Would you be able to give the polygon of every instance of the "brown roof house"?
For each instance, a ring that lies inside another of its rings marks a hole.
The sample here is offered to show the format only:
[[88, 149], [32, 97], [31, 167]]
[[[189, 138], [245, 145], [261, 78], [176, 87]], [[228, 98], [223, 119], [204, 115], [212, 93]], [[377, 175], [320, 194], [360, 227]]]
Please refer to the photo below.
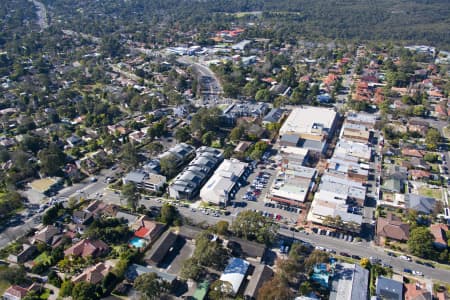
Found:
[[420, 282], [414, 282], [416, 283], [411, 283], [405, 284], [405, 300], [432, 300], [432, 294], [427, 288], [425, 284]]
[[106, 253], [110, 250], [107, 244], [100, 240], [94, 240], [84, 239], [64, 251], [65, 256], [81, 256], [85, 258], [88, 257], [96, 257]]
[[400, 241], [404, 241], [408, 240], [409, 236], [409, 225], [402, 222], [400, 218], [390, 213], [388, 213], [386, 218], [380, 217], [378, 218], [376, 226], [376, 231], [378, 243], [382, 244], [386, 238], [393, 240]]
[[60, 229], [52, 225], [49, 225], [36, 232], [34, 236], [31, 238], [31, 242], [34, 243], [39, 242], [52, 246], [56, 244], [61, 238], [62, 237]]
[[86, 269], [80, 274], [79, 275], [72, 278], [72, 282], [77, 283], [83, 281], [93, 284], [97, 284], [101, 282], [108, 273], [113, 269], [112, 265], [108, 264], [108, 262], [101, 262], [97, 264]]
[[2, 297], [2, 299], [9, 300], [18, 300], [22, 299], [26, 296], [28, 292], [33, 291], [38, 291], [42, 289], [42, 285], [35, 283], [34, 283], [27, 288], [17, 285], [11, 285], [4, 293]]
[[447, 225], [443, 224], [433, 224], [430, 226], [430, 230], [434, 237], [434, 245], [436, 248], [443, 249], [447, 248], [447, 236], [446, 231], [447, 233], [449, 229]]

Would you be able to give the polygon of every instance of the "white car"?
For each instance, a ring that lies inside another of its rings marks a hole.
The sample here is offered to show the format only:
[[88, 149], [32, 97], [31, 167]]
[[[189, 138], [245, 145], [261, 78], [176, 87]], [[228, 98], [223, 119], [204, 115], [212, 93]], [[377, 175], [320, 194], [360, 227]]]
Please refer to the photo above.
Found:
[[400, 259], [408, 261], [411, 261], [411, 258], [408, 256], [402, 255], [398, 257], [400, 258]]
[[412, 269], [412, 274], [418, 276], [423, 276], [423, 273], [419, 271], [413, 270]]

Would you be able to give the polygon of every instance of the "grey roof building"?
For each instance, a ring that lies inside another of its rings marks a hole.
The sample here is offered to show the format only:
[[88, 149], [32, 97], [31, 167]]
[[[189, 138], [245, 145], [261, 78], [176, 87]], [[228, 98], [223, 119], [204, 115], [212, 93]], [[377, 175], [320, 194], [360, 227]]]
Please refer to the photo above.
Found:
[[382, 276], [379, 276], [377, 280], [376, 293], [376, 295], [382, 299], [387, 300], [402, 300], [403, 298], [403, 283], [398, 281], [393, 280]]
[[409, 194], [405, 195], [405, 206], [406, 208], [415, 210], [418, 212], [426, 214], [430, 214], [433, 210], [436, 204], [436, 199], [415, 194]]
[[222, 118], [225, 123], [230, 125], [235, 124], [236, 120], [241, 117], [257, 117], [261, 118], [268, 112], [270, 108], [268, 104], [260, 102], [258, 103], [242, 102], [244, 103], [234, 103], [227, 107], [222, 114]]
[[203, 185], [223, 159], [222, 152], [216, 149], [208, 147], [200, 147], [196, 152], [196, 156], [182, 172], [177, 176], [169, 187], [169, 196], [176, 199], [185, 199], [190, 200], [196, 196]]
[[335, 274], [333, 279], [332, 286], [330, 294], [330, 300], [351, 300], [355, 299], [362, 300], [368, 300], [368, 293], [369, 271], [355, 264], [341, 263], [337, 263], [335, 269]]

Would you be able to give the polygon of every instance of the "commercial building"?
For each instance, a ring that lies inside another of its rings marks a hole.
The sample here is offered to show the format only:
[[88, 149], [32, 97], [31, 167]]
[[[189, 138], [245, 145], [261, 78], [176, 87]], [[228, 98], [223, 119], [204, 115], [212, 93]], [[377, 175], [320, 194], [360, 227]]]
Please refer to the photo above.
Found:
[[312, 182], [316, 175], [316, 170], [312, 168], [291, 164], [290, 163], [290, 168], [282, 168], [272, 185], [269, 198], [273, 201], [294, 206], [299, 206], [304, 202], [312, 186]]
[[227, 205], [230, 200], [234, 195], [240, 186], [239, 180], [246, 179], [249, 173], [248, 164], [239, 161], [235, 159], [224, 160], [208, 181], [200, 191], [200, 197], [205, 201], [219, 205]]
[[371, 158], [371, 147], [366, 144], [358, 142], [351, 141], [343, 139], [341, 139], [336, 145], [333, 156], [340, 158], [345, 160], [348, 157], [354, 157], [361, 161], [369, 162]]
[[122, 178], [123, 184], [134, 183], [138, 189], [140, 189], [155, 192], [160, 191], [166, 182], [166, 176], [146, 172], [142, 170], [136, 170], [130, 172], [124, 177]]
[[250, 265], [249, 262], [239, 258], [230, 258], [229, 263], [222, 274], [220, 280], [224, 282], [228, 282], [232, 287], [232, 295], [235, 296], [239, 291], [242, 284], [244, 280]]
[[223, 159], [222, 152], [216, 149], [208, 147], [201, 147], [196, 151], [196, 156], [182, 172], [177, 176], [169, 187], [169, 196], [176, 199], [182, 199], [191, 200], [197, 195], [203, 185]]
[[363, 219], [356, 207], [362, 205], [364, 201], [366, 190], [362, 185], [363, 184], [348, 179], [336, 177], [326, 172], [322, 177], [318, 192], [315, 195], [308, 214], [307, 220], [317, 224], [328, 225], [323, 222], [329, 217], [335, 218], [339, 217], [345, 227], [350, 231], [359, 232]]
[[346, 123], [353, 124], [358, 124], [363, 125], [370, 129], [374, 129], [375, 126], [377, 121], [377, 117], [376, 115], [358, 112], [359, 113], [353, 112], [351, 112], [347, 114], [346, 119]]
[[366, 143], [369, 141], [371, 134], [371, 130], [364, 125], [361, 124], [345, 123], [344, 124], [341, 131], [340, 138], [344, 138], [348, 140], [357, 142]]
[[334, 176], [339, 177], [346, 178], [353, 181], [357, 181], [363, 183], [367, 181], [369, 174], [369, 170], [363, 164], [359, 164], [356, 159], [351, 160], [348, 156], [347, 159], [343, 159], [333, 156], [329, 161], [328, 168], [328, 172]]
[[[306, 106], [304, 107], [295, 108], [288, 117], [281, 128], [280, 127], [279, 136], [281, 145], [287, 142], [286, 145], [292, 146], [295, 142], [295, 146], [304, 148], [319, 152], [324, 152], [326, 149], [327, 141], [328, 137], [332, 135], [335, 129], [337, 117], [338, 115], [335, 110], [327, 108]], [[289, 137], [289, 141], [286, 141], [285, 135]]]

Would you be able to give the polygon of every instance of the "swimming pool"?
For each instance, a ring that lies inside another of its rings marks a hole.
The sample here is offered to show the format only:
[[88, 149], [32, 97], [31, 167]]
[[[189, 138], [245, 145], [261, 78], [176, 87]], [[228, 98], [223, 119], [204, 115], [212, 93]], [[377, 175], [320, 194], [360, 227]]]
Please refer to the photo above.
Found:
[[135, 237], [133, 237], [130, 241], [130, 243], [133, 247], [138, 248], [144, 248], [145, 246], [145, 240], [141, 238]]

